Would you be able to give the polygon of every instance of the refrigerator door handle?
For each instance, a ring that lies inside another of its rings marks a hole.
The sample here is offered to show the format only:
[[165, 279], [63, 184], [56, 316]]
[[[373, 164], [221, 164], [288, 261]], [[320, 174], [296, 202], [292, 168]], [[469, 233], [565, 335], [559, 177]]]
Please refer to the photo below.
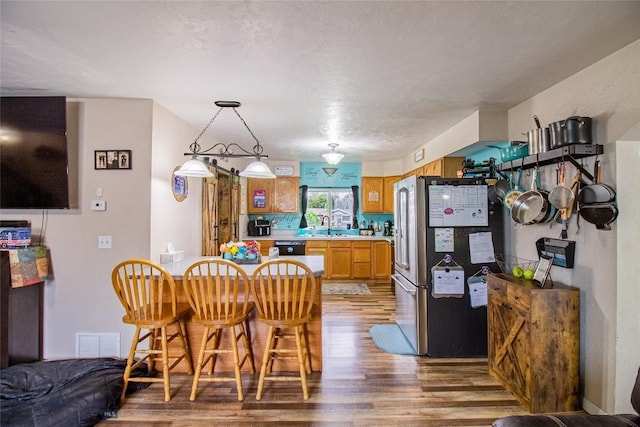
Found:
[[403, 283], [403, 281], [399, 275], [395, 274], [394, 273], [391, 277], [393, 281], [397, 283], [405, 292], [411, 295], [415, 295], [416, 291], [415, 286], [411, 286], [411, 284], [409, 288]]

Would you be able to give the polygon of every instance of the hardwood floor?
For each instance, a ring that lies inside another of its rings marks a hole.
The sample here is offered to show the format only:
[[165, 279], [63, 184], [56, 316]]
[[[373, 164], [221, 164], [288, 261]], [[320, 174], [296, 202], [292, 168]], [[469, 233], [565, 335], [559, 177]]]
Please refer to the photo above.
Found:
[[327, 295], [323, 296], [323, 372], [309, 376], [309, 401], [303, 401], [300, 383], [266, 382], [262, 401], [255, 400], [258, 375], [243, 374], [245, 400], [238, 403], [234, 383], [201, 383], [197, 400], [190, 403], [191, 377], [185, 374], [172, 374], [172, 401], [164, 403], [162, 384], [152, 384], [149, 388], [130, 394], [115, 418], [104, 421], [100, 425], [106, 427], [129, 426], [233, 426], [268, 425], [410, 426], [490, 426], [494, 419], [507, 415], [527, 413], [514, 397], [489, 375], [486, 359], [434, 359], [423, 357], [387, 354], [377, 348], [368, 334], [369, 329], [376, 324], [394, 323], [395, 302], [389, 284], [369, 284], [372, 294], [355, 296]]

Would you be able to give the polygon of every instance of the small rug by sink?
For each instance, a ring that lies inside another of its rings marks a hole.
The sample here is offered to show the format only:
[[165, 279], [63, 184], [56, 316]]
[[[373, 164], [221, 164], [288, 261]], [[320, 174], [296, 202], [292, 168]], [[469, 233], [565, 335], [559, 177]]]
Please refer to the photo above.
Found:
[[367, 285], [360, 283], [322, 283], [322, 294], [327, 295], [370, 295], [371, 293]]
[[397, 324], [383, 324], [373, 326], [369, 332], [376, 346], [383, 351], [388, 353], [402, 355], [416, 355], [415, 351]]

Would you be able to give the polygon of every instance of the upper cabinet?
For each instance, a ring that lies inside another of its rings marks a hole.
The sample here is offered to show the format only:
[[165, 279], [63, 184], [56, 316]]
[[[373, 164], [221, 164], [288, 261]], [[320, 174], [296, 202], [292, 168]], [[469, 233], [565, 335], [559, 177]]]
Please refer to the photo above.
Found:
[[404, 174], [401, 178], [405, 178], [413, 175], [422, 176], [434, 176], [446, 178], [457, 178], [457, 171], [462, 170], [463, 162], [466, 157], [442, 157]]
[[362, 177], [362, 213], [383, 213], [383, 203], [384, 177]]
[[398, 176], [387, 176], [383, 178], [383, 211], [386, 213], [393, 213], [394, 209], [394, 198], [393, 200], [394, 192], [394, 184], [400, 180], [402, 176], [396, 175]]
[[299, 209], [299, 177], [278, 177], [275, 179], [274, 206], [274, 212], [283, 213], [297, 213]]
[[276, 213], [297, 213], [299, 202], [299, 177], [278, 177], [274, 179], [263, 179], [247, 178], [247, 214]]

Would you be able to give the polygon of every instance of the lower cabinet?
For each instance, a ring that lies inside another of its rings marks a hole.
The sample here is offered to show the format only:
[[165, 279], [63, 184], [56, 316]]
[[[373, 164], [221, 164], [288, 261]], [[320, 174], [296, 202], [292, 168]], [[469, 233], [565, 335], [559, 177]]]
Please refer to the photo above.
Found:
[[329, 279], [351, 279], [352, 271], [352, 260], [351, 241], [331, 241], [330, 243], [329, 270]]
[[307, 240], [306, 244], [305, 253], [307, 255], [320, 255], [324, 256], [324, 273], [321, 277], [325, 279], [329, 278], [329, 268], [330, 260], [329, 262], [330, 253], [328, 249], [329, 247], [329, 242], [326, 240]]
[[392, 272], [392, 254], [390, 242], [384, 241], [373, 241], [371, 245], [372, 259], [371, 272], [371, 276], [373, 279], [380, 280], [391, 281], [390, 277]]
[[501, 274], [490, 274], [488, 282], [488, 360], [490, 373], [499, 381], [532, 413], [578, 411], [579, 375], [579, 289], [557, 283], [542, 289], [532, 281]]
[[369, 279], [372, 275], [371, 264], [372, 266], [371, 241], [354, 241], [350, 244], [352, 245], [352, 259], [353, 263], [352, 270], [352, 278], [357, 279]]
[[323, 255], [325, 259], [325, 273], [322, 277], [326, 279], [363, 279], [381, 281], [390, 281], [391, 269], [391, 244], [385, 240], [348, 240], [306, 240], [306, 255]]

